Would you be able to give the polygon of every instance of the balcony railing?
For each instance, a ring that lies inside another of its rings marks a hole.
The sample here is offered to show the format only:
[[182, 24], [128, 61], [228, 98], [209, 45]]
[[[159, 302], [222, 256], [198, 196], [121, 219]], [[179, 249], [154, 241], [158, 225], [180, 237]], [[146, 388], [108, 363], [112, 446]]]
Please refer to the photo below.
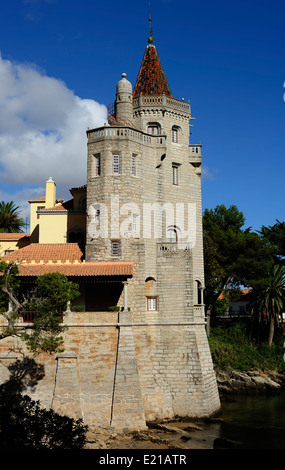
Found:
[[129, 139], [136, 142], [153, 145], [165, 145], [166, 141], [166, 135], [153, 135], [147, 134], [141, 131], [133, 129], [127, 126], [123, 127], [117, 126], [113, 127], [111, 126], [107, 126], [96, 129], [86, 131], [87, 133], [89, 142], [99, 141], [106, 139]]
[[36, 313], [35, 311], [23, 311], [22, 314], [23, 322], [26, 323], [32, 323], [34, 320]]
[[170, 253], [174, 253], [183, 251], [186, 252], [190, 252], [191, 250], [191, 244], [189, 243], [184, 243], [180, 242], [176, 243], [167, 242], [163, 243], [159, 243], [158, 246], [158, 251], [161, 252]]
[[[20, 313], [23, 321], [23, 323], [32, 323], [34, 320], [37, 312], [35, 311], [24, 311]], [[63, 313], [62, 315], [62, 320], [63, 318]]]

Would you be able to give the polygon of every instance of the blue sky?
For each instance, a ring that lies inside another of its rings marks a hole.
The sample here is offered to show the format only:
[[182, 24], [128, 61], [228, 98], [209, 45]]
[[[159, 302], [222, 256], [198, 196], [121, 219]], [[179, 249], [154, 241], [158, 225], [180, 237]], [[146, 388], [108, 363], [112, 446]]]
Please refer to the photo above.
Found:
[[[274, 224], [276, 219], [284, 220], [285, 135], [284, 130], [285, 106], [285, 37], [284, 28], [285, 2], [272, 0], [230, 2], [223, 0], [151, 0], [153, 34], [160, 59], [174, 98], [190, 100], [193, 115], [195, 119], [190, 143], [202, 143], [203, 165], [202, 196], [203, 208], [214, 208], [217, 204], [236, 205], [246, 216], [246, 225], [258, 230], [261, 226]], [[149, 1], [110, 1], [105, 3], [88, 0], [75, 1], [59, 0], [15, 0], [2, 3], [0, 13], [0, 199], [16, 201], [27, 215], [26, 199], [44, 194], [45, 181], [52, 175], [57, 184], [57, 196], [68, 198], [68, 187], [84, 185], [86, 176], [86, 145], [85, 130], [103, 124], [106, 119], [106, 106], [114, 100], [116, 85], [124, 71], [134, 86], [147, 42]]]

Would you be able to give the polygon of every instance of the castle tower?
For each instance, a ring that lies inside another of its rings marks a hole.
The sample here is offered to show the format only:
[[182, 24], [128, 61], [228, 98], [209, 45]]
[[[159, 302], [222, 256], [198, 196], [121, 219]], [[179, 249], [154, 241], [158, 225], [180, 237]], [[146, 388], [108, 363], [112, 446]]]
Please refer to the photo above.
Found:
[[124, 327], [132, 329], [140, 388], [146, 420], [188, 415], [208, 416], [219, 409], [219, 396], [205, 329], [205, 318], [203, 300], [204, 277], [203, 262], [201, 190], [201, 144], [189, 144], [191, 113], [190, 102], [173, 98], [151, 34], [143, 58], [134, 90], [124, 74], [117, 85], [114, 109], [108, 116], [109, 125], [87, 131], [88, 143], [87, 194], [88, 219], [87, 224], [86, 261], [133, 261], [134, 275], [128, 286], [128, 304], [124, 303], [123, 292], [118, 302], [129, 319]]

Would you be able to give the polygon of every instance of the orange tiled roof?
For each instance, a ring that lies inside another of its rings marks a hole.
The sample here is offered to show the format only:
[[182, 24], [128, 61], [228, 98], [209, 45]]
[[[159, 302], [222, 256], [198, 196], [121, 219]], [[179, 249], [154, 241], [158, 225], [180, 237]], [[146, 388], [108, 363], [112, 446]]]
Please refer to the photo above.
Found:
[[76, 243], [68, 243], [64, 244], [33, 244], [9, 254], [3, 257], [2, 260], [8, 262], [17, 262], [20, 276], [36, 276], [56, 272], [69, 276], [87, 276], [91, 277], [108, 276], [120, 276], [131, 277], [133, 274], [133, 262], [82, 262], [82, 253], [79, 247]]
[[56, 264], [24, 264], [18, 266], [20, 276], [30, 277], [58, 272], [67, 276], [82, 277], [104, 277], [117, 276], [132, 277], [133, 273], [133, 263], [129, 262], [96, 262], [92, 263]]
[[39, 214], [40, 212], [51, 211], [62, 211], [66, 212], [67, 210], [68, 209], [61, 204], [59, 204], [53, 207], [47, 208], [42, 208], [38, 210]]
[[[37, 202], [44, 203], [46, 198], [45, 197], [44, 195], [43, 197], [41, 197], [34, 199], [29, 199], [28, 202]], [[57, 203], [61, 202], [60, 203], [64, 202], [64, 199], [60, 198], [57, 198], [56, 201]]]
[[20, 232], [22, 233], [0, 233], [0, 240], [18, 240], [27, 237], [27, 238], [30, 237], [30, 233], [26, 233]]
[[75, 261], [80, 262], [83, 254], [79, 247], [77, 243], [47, 244], [33, 243], [21, 249], [8, 254], [2, 258], [3, 261], [10, 262], [14, 261], [21, 262], [25, 261], [26, 263], [43, 261], [45, 263], [51, 261], [55, 263], [59, 261], [63, 263], [67, 261], [71, 263]]
[[42, 197], [41, 197], [33, 199], [29, 199], [28, 202], [45, 202], [45, 196], [44, 196]]
[[[240, 296], [246, 295], [252, 291], [252, 289], [251, 288], [247, 288], [245, 289], [240, 289]], [[225, 293], [223, 292], [219, 295], [218, 300], [223, 300], [225, 297]]]

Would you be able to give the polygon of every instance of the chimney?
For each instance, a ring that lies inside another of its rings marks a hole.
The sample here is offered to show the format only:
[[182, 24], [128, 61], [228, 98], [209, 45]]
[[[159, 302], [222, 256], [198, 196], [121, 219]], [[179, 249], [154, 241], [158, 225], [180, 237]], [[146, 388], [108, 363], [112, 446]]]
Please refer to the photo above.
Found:
[[46, 183], [46, 208], [50, 208], [55, 206], [56, 198], [56, 185], [51, 176], [48, 181]]

